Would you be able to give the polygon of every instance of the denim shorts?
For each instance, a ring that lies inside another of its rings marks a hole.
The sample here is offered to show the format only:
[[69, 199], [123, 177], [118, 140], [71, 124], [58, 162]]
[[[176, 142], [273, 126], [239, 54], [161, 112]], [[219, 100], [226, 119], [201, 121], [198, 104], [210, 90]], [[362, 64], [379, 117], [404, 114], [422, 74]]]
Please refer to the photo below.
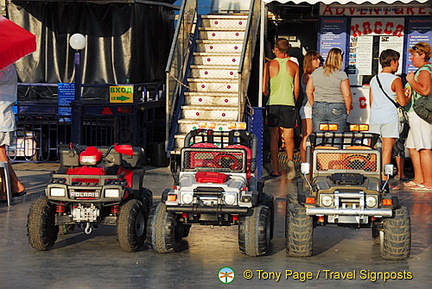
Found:
[[348, 116], [346, 112], [346, 107], [344, 103], [336, 103], [315, 101], [312, 108], [312, 114], [313, 128], [314, 132], [319, 132], [319, 125], [322, 123], [329, 123], [338, 125], [338, 132], [345, 132], [347, 125], [347, 118]]

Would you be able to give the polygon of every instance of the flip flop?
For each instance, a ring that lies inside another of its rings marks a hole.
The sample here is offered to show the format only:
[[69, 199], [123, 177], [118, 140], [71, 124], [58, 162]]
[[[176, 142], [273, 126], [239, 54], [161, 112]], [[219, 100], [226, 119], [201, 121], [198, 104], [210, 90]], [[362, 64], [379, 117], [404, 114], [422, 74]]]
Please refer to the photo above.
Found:
[[24, 189], [24, 191], [15, 193], [12, 194], [12, 197], [18, 197], [23, 196], [27, 193]]
[[270, 176], [273, 177], [280, 177], [280, 174], [276, 174], [272, 172], [271, 174], [270, 172]]
[[432, 192], [432, 188], [427, 187], [421, 184], [418, 184], [418, 186], [412, 187], [410, 187], [410, 190], [417, 191], [428, 192]]
[[407, 188], [414, 187], [420, 185], [412, 181], [407, 182], [403, 183], [404, 187], [409, 187]]

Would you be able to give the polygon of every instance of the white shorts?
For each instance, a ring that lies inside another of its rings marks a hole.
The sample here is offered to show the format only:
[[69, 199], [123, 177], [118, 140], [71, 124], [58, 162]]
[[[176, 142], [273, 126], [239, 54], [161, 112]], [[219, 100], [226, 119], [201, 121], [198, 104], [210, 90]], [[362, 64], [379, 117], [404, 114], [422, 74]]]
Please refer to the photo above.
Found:
[[370, 124], [369, 127], [369, 132], [378, 134], [383, 138], [395, 138], [395, 139], [399, 138], [399, 124], [397, 123], [384, 123], [382, 124]]
[[303, 119], [307, 119], [307, 118], [311, 119], [312, 117], [312, 107], [309, 105], [304, 105], [300, 108], [299, 115], [300, 113], [300, 118]]
[[427, 123], [426, 121], [422, 119], [413, 111], [408, 113], [409, 122], [410, 128], [406, 142], [406, 147], [411, 149], [415, 149], [418, 151], [422, 149], [432, 149], [432, 124]]

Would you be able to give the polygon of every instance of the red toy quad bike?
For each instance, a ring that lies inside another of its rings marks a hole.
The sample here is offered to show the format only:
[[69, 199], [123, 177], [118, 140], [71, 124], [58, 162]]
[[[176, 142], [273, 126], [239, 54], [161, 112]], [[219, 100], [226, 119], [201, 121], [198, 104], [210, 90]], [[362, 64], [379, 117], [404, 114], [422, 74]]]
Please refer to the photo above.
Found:
[[182, 238], [187, 237], [192, 224], [224, 226], [239, 225], [238, 234], [239, 249], [244, 254], [251, 256], [260, 256], [268, 252], [273, 234], [274, 207], [272, 197], [263, 192], [264, 181], [258, 179], [255, 172], [257, 151], [257, 140], [253, 133], [240, 130], [220, 131], [198, 129], [186, 134], [185, 145], [181, 150], [181, 158], [180, 171], [174, 187], [164, 191], [160, 202], [152, 208], [148, 221], [147, 240], [156, 252], [163, 253], [180, 251]]
[[61, 165], [59, 171], [51, 174], [51, 180], [46, 189], [45, 194], [35, 201], [30, 208], [27, 225], [28, 239], [32, 247], [38, 250], [49, 250], [54, 244], [60, 229], [64, 233], [69, 233], [77, 226], [82, 227], [87, 235], [100, 224], [117, 225], [117, 238], [121, 248], [127, 252], [133, 252], [137, 250], [143, 245], [146, 234], [146, 223], [149, 211], [152, 204], [152, 192], [142, 186], [145, 172], [142, 168], [144, 156], [142, 148], [128, 145], [115, 145], [111, 147], [72, 147], [60, 149], [60, 157]]

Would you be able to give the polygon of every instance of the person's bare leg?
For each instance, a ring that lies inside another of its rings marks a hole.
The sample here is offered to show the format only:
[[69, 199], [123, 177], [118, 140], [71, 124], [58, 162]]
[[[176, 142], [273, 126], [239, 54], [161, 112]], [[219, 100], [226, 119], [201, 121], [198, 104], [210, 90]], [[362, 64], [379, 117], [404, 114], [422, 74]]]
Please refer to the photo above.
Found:
[[11, 187], [12, 193], [19, 193], [24, 191], [25, 189], [24, 185], [20, 182], [10, 163], [6, 153], [6, 149], [5, 146], [0, 146], [0, 161], [2, 162], [6, 162], [8, 163], [9, 171], [10, 183], [11, 181]]
[[405, 158], [403, 157], [398, 156], [396, 157], [395, 158], [396, 164], [397, 166], [399, 179], [401, 180], [407, 177], [405, 175], [404, 172], [404, 166]]
[[422, 151], [421, 149], [419, 153], [420, 157], [420, 164], [423, 176], [423, 182], [422, 184], [429, 188], [432, 188], [432, 151], [429, 149], [423, 149]]
[[301, 161], [304, 162], [306, 161], [306, 141], [308, 136], [313, 132], [313, 128], [312, 119], [308, 118], [306, 119], [302, 119], [302, 131], [303, 135], [302, 140], [300, 147], [300, 153]]
[[279, 128], [277, 127], [270, 127], [270, 145], [271, 159], [272, 163], [273, 171], [272, 173], [275, 175], [279, 175], [278, 166], [278, 162], [279, 142]]
[[283, 137], [285, 141], [285, 145], [287, 157], [288, 172], [287, 177], [289, 179], [294, 179], [296, 175], [295, 168], [293, 160], [294, 154], [294, 129], [290, 128], [284, 128], [283, 131]]
[[[383, 172], [384, 174], [384, 168], [385, 164], [390, 164], [391, 162], [392, 150], [395, 139], [393, 138], [382, 138], [382, 164]], [[383, 173], [382, 177], [383, 181], [387, 179], [387, 175], [386, 177]]]
[[[409, 149], [409, 151], [410, 155], [414, 170], [414, 177], [413, 182], [417, 184], [422, 184], [424, 181], [423, 173], [420, 161], [420, 153], [415, 149]], [[430, 171], [430, 166], [429, 169]]]
[[290, 128], [284, 128], [283, 131], [282, 136], [285, 142], [285, 147], [287, 155], [287, 161], [292, 160], [293, 160], [294, 154], [294, 129]]

